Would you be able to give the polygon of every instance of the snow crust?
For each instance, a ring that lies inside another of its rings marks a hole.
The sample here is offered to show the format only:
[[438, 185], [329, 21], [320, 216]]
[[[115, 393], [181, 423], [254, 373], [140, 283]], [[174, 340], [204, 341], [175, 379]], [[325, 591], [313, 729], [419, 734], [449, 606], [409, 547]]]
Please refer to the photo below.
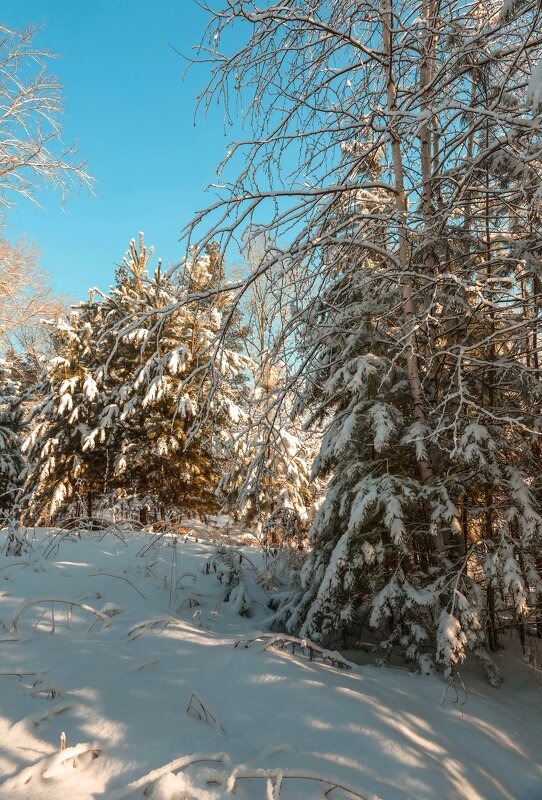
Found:
[[[267, 594], [253, 581], [262, 557], [247, 548], [246, 589], [253, 599], [253, 617], [238, 616], [234, 602], [223, 603], [223, 588], [214, 570], [206, 568], [213, 556], [212, 543], [160, 537], [149, 549], [149, 533], [127, 533], [124, 539], [103, 532], [57, 537], [58, 547], [51, 547], [53, 531], [37, 530], [31, 553], [19, 559], [0, 555], [0, 800], [70, 800], [154, 798], [158, 800], [217, 800], [233, 796], [243, 799], [313, 800], [335, 785], [330, 796], [375, 798], [534, 800], [541, 796], [542, 701], [539, 670], [511, 653], [497, 655], [506, 678], [500, 690], [491, 689], [467, 664], [455, 686], [447, 686], [441, 676], [412, 674], [405, 670], [364, 665], [345, 671], [277, 648], [235, 647], [240, 638], [253, 639], [265, 630]], [[201, 704], [186, 712], [193, 694]], [[66, 750], [60, 749], [62, 731], [66, 737]]]

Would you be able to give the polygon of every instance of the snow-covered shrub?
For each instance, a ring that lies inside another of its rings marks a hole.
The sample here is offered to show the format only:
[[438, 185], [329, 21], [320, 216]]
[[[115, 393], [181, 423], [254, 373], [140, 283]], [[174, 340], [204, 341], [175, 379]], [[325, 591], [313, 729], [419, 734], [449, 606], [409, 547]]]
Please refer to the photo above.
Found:
[[221, 597], [222, 601], [231, 605], [239, 615], [249, 617], [253, 615], [253, 602], [250, 596], [245, 573], [247, 563], [241, 551], [225, 545], [219, 545], [214, 549], [211, 561], [212, 566], [222, 587]]
[[5, 552], [5, 556], [13, 556], [20, 557], [30, 549], [30, 543], [28, 539], [28, 533], [26, 528], [18, 528], [12, 525], [8, 528]]

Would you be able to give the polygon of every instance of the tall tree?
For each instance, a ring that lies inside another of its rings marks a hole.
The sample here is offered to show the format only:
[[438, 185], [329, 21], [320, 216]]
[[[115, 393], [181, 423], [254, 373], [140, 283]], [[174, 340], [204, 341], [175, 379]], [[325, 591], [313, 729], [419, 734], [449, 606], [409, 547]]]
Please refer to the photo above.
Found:
[[309, 469], [306, 457], [308, 442], [302, 431], [298, 432], [280, 399], [285, 379], [284, 370], [265, 362], [262, 371], [256, 371], [256, 379], [249, 397], [248, 410], [242, 425], [238, 426], [232, 438], [234, 454], [231, 467], [225, 474], [220, 485], [228, 498], [228, 507], [235, 508], [248, 523], [255, 524], [264, 534], [274, 515], [281, 509], [293, 512], [298, 520], [300, 534], [312, 499], [309, 487]]
[[[281, 400], [284, 385], [288, 380], [289, 366], [286, 359], [277, 362], [275, 345], [284, 356], [280, 333], [282, 323], [281, 296], [277, 296], [276, 287], [267, 272], [263, 271], [248, 287], [240, 305], [241, 313], [247, 323], [243, 330], [243, 341], [246, 352], [252, 363], [252, 383], [250, 393], [247, 398], [245, 422], [236, 433], [232, 443], [235, 454], [232, 460], [232, 468], [225, 473], [221, 485], [228, 497], [228, 507], [236, 509], [247, 522], [265, 530], [270, 517], [281, 509], [289, 509], [305, 521], [311, 500], [307, 452], [311, 450], [308, 438], [291, 417], [291, 403], [286, 406]], [[248, 230], [246, 237], [245, 255], [249, 275], [266, 260], [270, 242], [261, 241]]]
[[[542, 150], [540, 4], [423, 0], [285, 0], [279, 3], [233, 2], [214, 14], [208, 31], [213, 50], [207, 101], [240, 95], [254, 134], [229, 148], [226, 164], [241, 156], [241, 173], [212, 207], [198, 214], [186, 232], [189, 237], [212, 214], [214, 220], [202, 242], [221, 237], [223, 248], [255, 217], [265, 240], [279, 242], [239, 291], [239, 298], [265, 269], [284, 298], [283, 336], [299, 344], [297, 374], [310, 410], [329, 424], [315, 470], [332, 476], [327, 496], [312, 530], [314, 548], [300, 588], [279, 613], [284, 625], [312, 636], [357, 633], [363, 623], [375, 628], [386, 650], [399, 646], [405, 656], [422, 665], [434, 659], [450, 674], [469, 648], [481, 659], [491, 680], [499, 679], [488, 651], [497, 645], [496, 587], [509, 599], [518, 621], [537, 621], [542, 527], [538, 464], [540, 437], [539, 414], [527, 398], [539, 396], [538, 343], [539, 266], [538, 191]], [[248, 35], [231, 55], [218, 49], [233, 25]]]
[[84, 163], [77, 160], [75, 146], [63, 146], [61, 138], [62, 94], [60, 83], [47, 69], [54, 54], [34, 43], [39, 28], [32, 24], [21, 30], [14, 30], [0, 24], [0, 102], [3, 111], [0, 117], [0, 219], [19, 196], [36, 202], [36, 193], [44, 186], [60, 190], [63, 194], [73, 186], [81, 184], [90, 186], [92, 182]]
[[7, 514], [12, 512], [16, 503], [21, 483], [20, 478], [24, 466], [24, 462], [21, 448], [22, 443], [21, 439], [24, 429], [21, 388], [19, 382], [14, 379], [12, 367], [9, 362], [1, 361], [0, 366], [0, 510]]
[[22, 502], [23, 522], [50, 524], [58, 513], [77, 497], [83, 497], [89, 517], [93, 512], [93, 498], [105, 489], [108, 477], [109, 450], [102, 435], [100, 445], [90, 457], [85, 448], [86, 439], [95, 428], [107, 403], [107, 397], [99, 391], [93, 376], [97, 366], [106, 355], [97, 349], [97, 337], [105, 318], [106, 309], [90, 292], [88, 301], [75, 306], [69, 316], [50, 323], [51, 335], [56, 353], [46, 362], [40, 382], [33, 389], [34, 400], [28, 413], [30, 429], [23, 446], [27, 461], [25, 469]]
[[[87, 302], [77, 305], [68, 319], [56, 323], [57, 355], [49, 361], [42, 389], [44, 396], [31, 412], [32, 430], [26, 445], [29, 463], [25, 486], [27, 519], [51, 519], [65, 503], [79, 494], [86, 497], [88, 514], [92, 514], [92, 499], [105, 491], [124, 498], [154, 499], [162, 509], [190, 509], [207, 512], [218, 508], [216, 493], [227, 439], [241, 411], [236, 402], [245, 379], [247, 360], [226, 344], [217, 358], [211, 346], [221, 326], [221, 310], [227, 310], [227, 299], [220, 295], [217, 302], [204, 295], [223, 269], [219, 252], [211, 246], [203, 257], [187, 262], [180, 278], [162, 272], [160, 261], [151, 276], [147, 269], [154, 250], [145, 248], [142, 233], [138, 246], [133, 239], [108, 296], [92, 291]], [[193, 427], [199, 407], [208, 392], [208, 361], [212, 358], [214, 393], [204, 424]], [[187, 297], [200, 295], [196, 306], [186, 302]], [[164, 314], [174, 303], [176, 313]]]
[[65, 315], [65, 304], [61, 298], [55, 296], [50, 284], [49, 277], [39, 266], [39, 255], [34, 247], [23, 241], [13, 245], [4, 239], [0, 239], [0, 353], [11, 362], [15, 369], [19, 363], [22, 382], [26, 384], [34, 378], [34, 383], [39, 377], [42, 359], [52, 352], [52, 344], [49, 334], [50, 328], [43, 324], [43, 320]]
[[[39, 27], [32, 24], [18, 31], [0, 23], [0, 232], [4, 229], [7, 213], [21, 197], [37, 204], [40, 190], [47, 188], [60, 191], [63, 197], [73, 188], [81, 185], [91, 189], [94, 181], [87, 171], [85, 163], [78, 159], [75, 145], [66, 146], [62, 140], [62, 118], [63, 114], [62, 87], [48, 69], [55, 55], [36, 44]], [[23, 349], [29, 354], [24, 360], [26, 373], [39, 371], [39, 357], [48, 353], [48, 339], [39, 319], [59, 313], [63, 303], [53, 297], [47, 277], [38, 265], [38, 255], [34, 247], [25, 242], [13, 244], [2, 238], [0, 242], [0, 351], [4, 357], [11, 350], [10, 359], [17, 358]]]
[[[119, 492], [127, 496], [155, 496], [162, 508], [190, 508], [202, 511], [214, 510], [218, 506], [215, 495], [219, 477], [216, 443], [216, 429], [226, 422], [223, 409], [212, 415], [201, 429], [192, 434], [191, 428], [203, 387], [197, 374], [199, 364], [217, 328], [216, 308], [203, 298], [194, 308], [182, 303], [182, 296], [204, 290], [222, 269], [220, 256], [213, 247], [204, 258], [186, 264], [181, 284], [162, 273], [160, 263], [151, 279], [145, 270], [153, 250], [147, 252], [141, 240], [139, 249], [132, 243], [123, 268], [117, 275], [117, 285], [109, 296], [112, 309], [100, 337], [101, 344], [110, 354], [103, 368], [98, 368], [97, 381], [110, 396], [117, 420], [111, 427], [117, 434], [114, 465], [114, 480]], [[88, 446], [92, 449], [95, 436], [111, 425], [107, 418], [88, 436]], [[160, 312], [172, 303], [178, 303], [176, 314], [163, 318]]]

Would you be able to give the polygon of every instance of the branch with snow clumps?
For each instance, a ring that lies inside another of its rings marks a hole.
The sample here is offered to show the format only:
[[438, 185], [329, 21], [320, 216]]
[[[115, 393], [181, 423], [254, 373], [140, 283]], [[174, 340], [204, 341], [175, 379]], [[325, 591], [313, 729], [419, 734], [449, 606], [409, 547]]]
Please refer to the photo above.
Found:
[[266, 651], [272, 647], [278, 648], [284, 651], [290, 645], [292, 655], [296, 655], [296, 650], [298, 647], [302, 654], [308, 657], [310, 661], [316, 661], [320, 659], [322, 664], [330, 665], [339, 669], [351, 670], [355, 665], [345, 659], [337, 652], [320, 647], [309, 640], [283, 634], [263, 634], [249, 639], [237, 641], [234, 646], [239, 647], [249, 648], [251, 644], [257, 641], [263, 641], [261, 652]]

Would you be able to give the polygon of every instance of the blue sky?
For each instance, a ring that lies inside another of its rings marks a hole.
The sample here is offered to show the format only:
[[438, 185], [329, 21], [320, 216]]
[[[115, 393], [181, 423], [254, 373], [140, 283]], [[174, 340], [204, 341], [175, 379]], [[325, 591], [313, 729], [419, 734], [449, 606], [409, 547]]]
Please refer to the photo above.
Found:
[[64, 206], [60, 196], [51, 192], [40, 192], [41, 209], [21, 199], [9, 215], [4, 233], [11, 240], [23, 235], [35, 241], [41, 252], [41, 264], [52, 276], [55, 290], [83, 300], [90, 285], [106, 289], [113, 280], [115, 264], [120, 262], [130, 239], [143, 229], [147, 244], [153, 244], [166, 264], [180, 258], [179, 231], [197, 209], [210, 203], [213, 198], [203, 188], [215, 178], [215, 169], [234, 134], [224, 134], [223, 111], [217, 107], [205, 121], [200, 116], [194, 128], [195, 98], [205, 83], [205, 68], [198, 67], [183, 81], [184, 62], [171, 46], [186, 54], [200, 40], [208, 15], [191, 0], [10, 0], [3, 0], [0, 16], [3, 23], [16, 28], [33, 21], [44, 25], [37, 41], [60, 56], [50, 67], [64, 85], [65, 114], [63, 139], [68, 142], [78, 139], [79, 152], [98, 181], [94, 198], [82, 191], [68, 197]]

